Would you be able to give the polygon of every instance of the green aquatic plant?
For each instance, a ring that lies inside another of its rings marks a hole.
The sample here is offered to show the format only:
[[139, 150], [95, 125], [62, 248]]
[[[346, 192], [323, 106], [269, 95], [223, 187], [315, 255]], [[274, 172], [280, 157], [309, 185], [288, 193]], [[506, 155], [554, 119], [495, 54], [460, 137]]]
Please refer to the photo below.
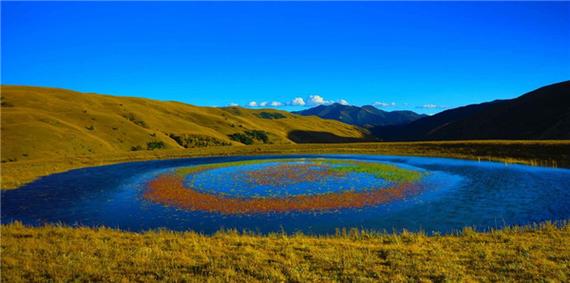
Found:
[[333, 166], [328, 170], [345, 173], [363, 173], [372, 175], [378, 178], [384, 179], [384, 180], [397, 183], [412, 182], [418, 181], [425, 173], [408, 169], [405, 169], [394, 165], [372, 162], [366, 162], [350, 160], [324, 160], [321, 162], [333, 165], [341, 165], [339, 166]]

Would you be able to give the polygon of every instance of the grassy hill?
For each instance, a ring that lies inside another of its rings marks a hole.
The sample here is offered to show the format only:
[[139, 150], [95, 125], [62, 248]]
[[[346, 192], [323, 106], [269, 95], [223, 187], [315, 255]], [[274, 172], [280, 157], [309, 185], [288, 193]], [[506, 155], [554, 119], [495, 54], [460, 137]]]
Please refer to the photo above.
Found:
[[236, 107], [217, 108], [196, 106], [175, 102], [166, 102], [140, 98], [122, 97], [85, 93], [53, 88], [13, 86], [2, 86], [2, 115], [1, 119], [2, 127], [2, 163], [8, 162], [126, 152], [159, 149], [179, 149], [210, 146], [242, 146], [246, 144], [288, 144], [295, 143], [287, 136], [292, 132], [306, 132], [305, 140], [295, 139], [297, 143], [311, 142], [311, 133], [325, 132], [340, 139], [361, 139], [366, 136], [360, 129], [335, 121], [321, 119], [317, 117], [306, 117], [272, 109], [253, 110]]

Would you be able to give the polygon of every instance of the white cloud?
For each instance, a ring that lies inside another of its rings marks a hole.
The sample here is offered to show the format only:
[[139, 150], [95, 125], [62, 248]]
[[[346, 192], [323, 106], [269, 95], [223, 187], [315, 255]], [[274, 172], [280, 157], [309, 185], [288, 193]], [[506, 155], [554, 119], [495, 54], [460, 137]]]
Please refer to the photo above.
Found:
[[[310, 95], [306, 98], [305, 99], [301, 97], [295, 97], [294, 99], [287, 103], [281, 105], [294, 106], [302, 106], [311, 107], [321, 105], [326, 105], [336, 103], [332, 100], [327, 100], [323, 97], [315, 94], [316, 95]], [[350, 105], [348, 101], [345, 99], [340, 99], [336, 101], [337, 104], [338, 103], [344, 105]]]
[[348, 101], [344, 99], [340, 99], [339, 101], [338, 99], [338, 103], [342, 105], [349, 105]]
[[[311, 95], [305, 99], [301, 97], [294, 97], [291, 101], [287, 102], [282, 102], [274, 100], [269, 102], [265, 101], [261, 102], [251, 101], [246, 106], [253, 107], [271, 107], [294, 106], [305, 106], [309, 107], [321, 105], [326, 104], [331, 104], [336, 101], [330, 100], [325, 100], [322, 96], [318, 95]], [[346, 99], [340, 99], [336, 102], [343, 105], [350, 105]], [[231, 102], [230, 106], [239, 106], [236, 104]]]
[[306, 104], [303, 98], [299, 97], [297, 97], [293, 99], [289, 104], [293, 106], [305, 106]]
[[334, 102], [335, 101], [331, 101], [325, 100], [322, 96], [316, 95], [310, 95], [307, 99], [306, 105], [309, 106], [316, 106], [326, 104], [330, 104]]
[[378, 107], [384, 108], [387, 107], [392, 107], [396, 106], [396, 103], [394, 102], [389, 103], [385, 102], [375, 102], [374, 101], [373, 106]]
[[235, 103], [234, 103], [233, 102], [228, 105], [232, 107], [239, 106], [239, 104]]
[[325, 102], [324, 98], [318, 95], [310, 95], [307, 100], [307, 104], [312, 106], [324, 104]]
[[427, 103], [429, 104], [425, 104], [421, 106], [416, 107], [418, 108], [425, 109], [443, 109], [448, 107], [446, 106], [445, 106], [433, 104]]

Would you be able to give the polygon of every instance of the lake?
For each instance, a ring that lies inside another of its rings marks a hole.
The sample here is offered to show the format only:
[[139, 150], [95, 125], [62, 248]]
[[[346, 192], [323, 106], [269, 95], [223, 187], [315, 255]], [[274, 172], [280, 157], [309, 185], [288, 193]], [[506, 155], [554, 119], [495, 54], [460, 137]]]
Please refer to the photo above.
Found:
[[289, 155], [279, 156], [216, 157], [136, 162], [80, 169], [43, 177], [16, 190], [1, 192], [2, 224], [18, 220], [26, 224], [62, 223], [68, 225], [105, 226], [135, 231], [163, 228], [175, 230], [192, 230], [208, 234], [223, 229], [235, 229], [262, 233], [273, 232], [302, 232], [312, 234], [334, 234], [338, 228], [357, 228], [373, 230], [399, 231], [403, 230], [448, 233], [470, 226], [478, 230], [528, 224], [549, 220], [566, 220], [570, 218], [570, 170], [444, 158], [368, 155]]

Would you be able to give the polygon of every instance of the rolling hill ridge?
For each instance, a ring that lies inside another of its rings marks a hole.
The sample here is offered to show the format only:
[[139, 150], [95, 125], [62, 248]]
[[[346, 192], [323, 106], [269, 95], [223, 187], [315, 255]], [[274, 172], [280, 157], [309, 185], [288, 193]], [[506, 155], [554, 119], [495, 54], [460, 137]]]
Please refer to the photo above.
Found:
[[334, 140], [362, 140], [367, 137], [366, 133], [356, 127], [336, 121], [321, 119], [317, 117], [306, 117], [272, 109], [264, 109], [254, 110], [236, 107], [215, 108], [211, 107], [200, 107], [177, 102], [166, 102], [140, 98], [123, 97], [85, 93], [55, 88], [12, 86], [1, 86], [2, 162], [9, 162], [43, 158], [66, 157], [105, 153], [161, 149], [179, 149], [208, 146], [242, 146], [246, 144], [284, 144], [312, 142], [324, 132]]
[[457, 140], [480, 139], [570, 139], [570, 80], [539, 88], [514, 99], [500, 100], [478, 104], [469, 105], [444, 111], [434, 115], [420, 119], [405, 125], [393, 126], [381, 126], [371, 129], [373, 134], [383, 140], [397, 141], [416, 140]]

